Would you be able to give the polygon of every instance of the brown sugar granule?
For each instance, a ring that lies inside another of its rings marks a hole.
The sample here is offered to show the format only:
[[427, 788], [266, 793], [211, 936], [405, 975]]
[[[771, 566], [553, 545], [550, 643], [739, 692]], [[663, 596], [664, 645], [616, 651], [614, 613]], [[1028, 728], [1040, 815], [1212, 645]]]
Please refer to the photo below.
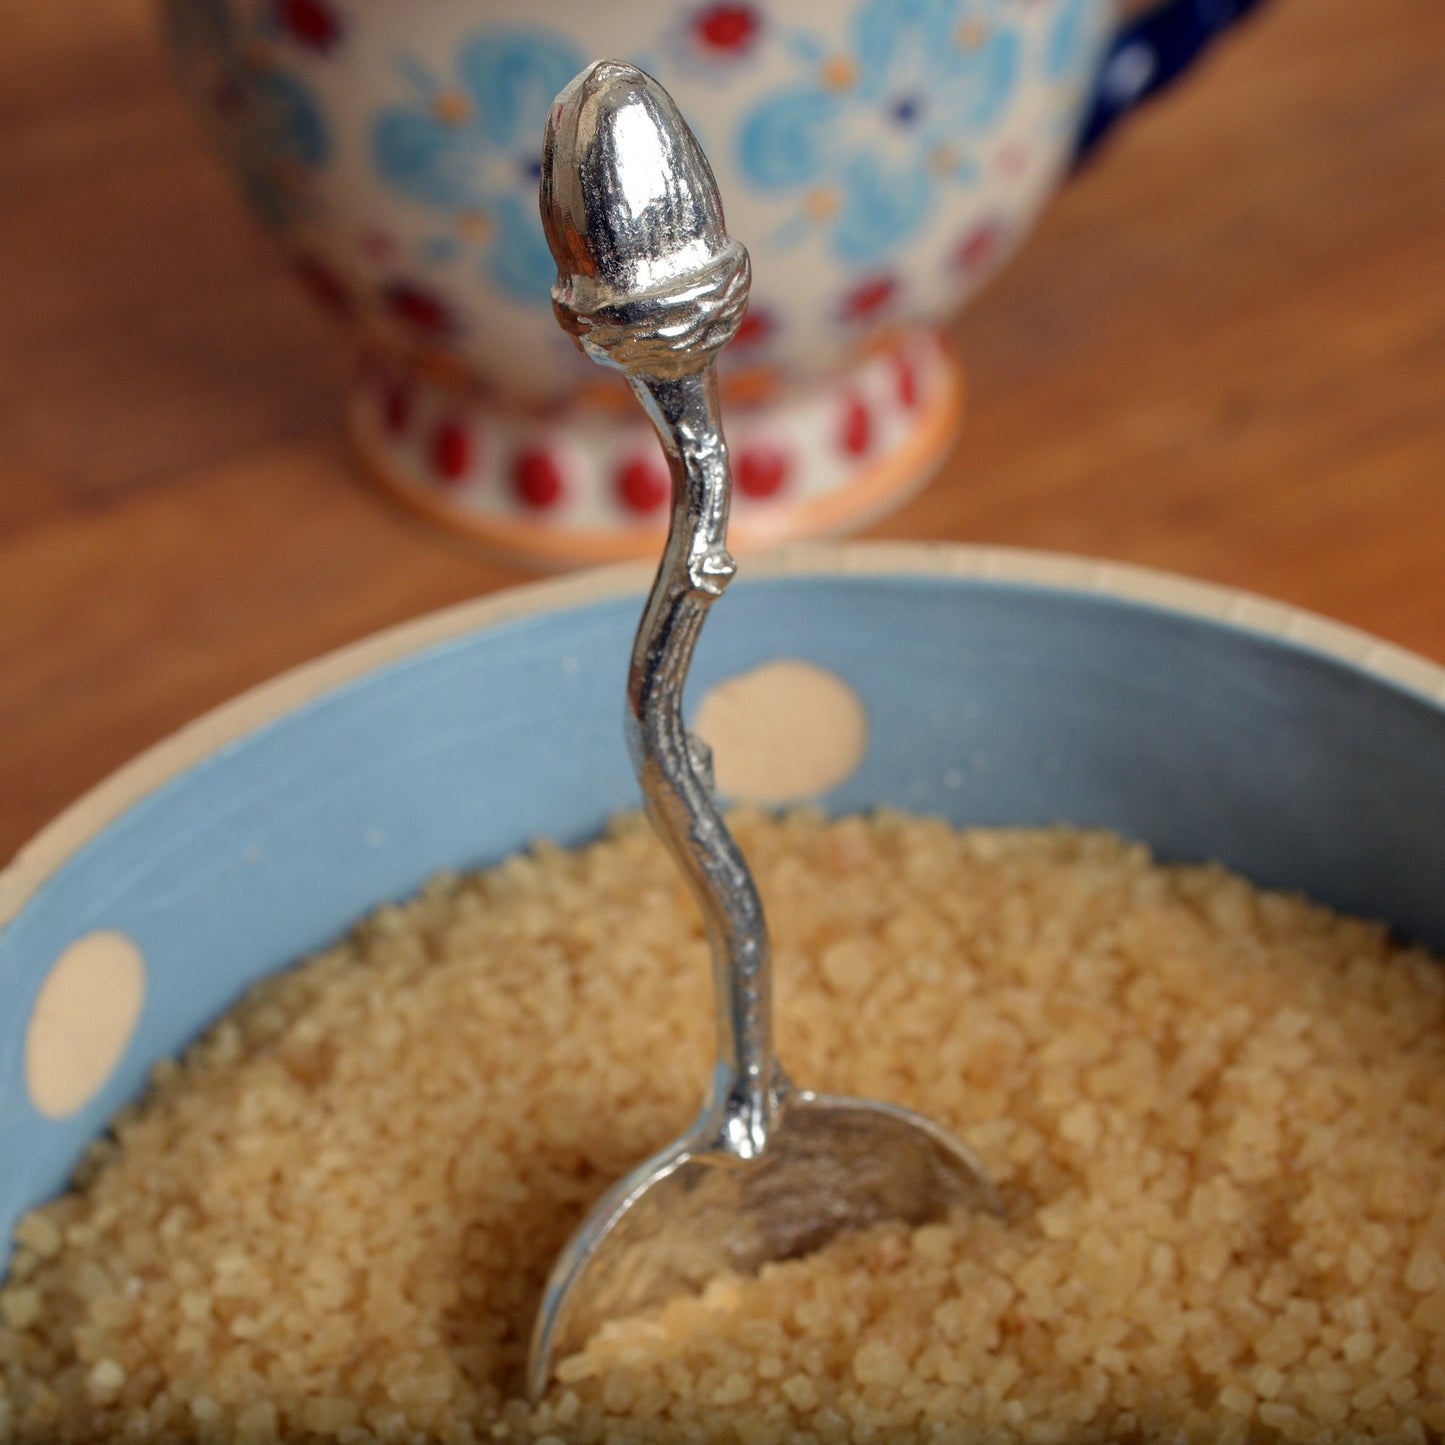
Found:
[[886, 1098], [923, 1110], [966, 1136], [1004, 1191], [1009, 1215], [880, 1227], [603, 1329], [534, 1408], [517, 1398], [528, 1328], [551, 1257], [607, 1183], [689, 1123], [705, 1085], [713, 1033], [708, 958], [695, 911], [657, 843], [635, 817], [577, 852], [542, 846], [479, 876], [437, 879], [416, 901], [379, 910], [342, 943], [259, 986], [180, 1060], [157, 1067], [152, 1090], [91, 1151], [70, 1192], [22, 1221], [0, 1303], [0, 1443], [69, 1441], [980, 1441], [1430, 1441], [1445, 1435], [1445, 973], [1377, 928], [1250, 885], [1216, 867], [1163, 867], [1115, 836], [1064, 830], [961, 832], [926, 818], [735, 817], [768, 903], [775, 942], [779, 1049], [795, 1077], [821, 1089]]

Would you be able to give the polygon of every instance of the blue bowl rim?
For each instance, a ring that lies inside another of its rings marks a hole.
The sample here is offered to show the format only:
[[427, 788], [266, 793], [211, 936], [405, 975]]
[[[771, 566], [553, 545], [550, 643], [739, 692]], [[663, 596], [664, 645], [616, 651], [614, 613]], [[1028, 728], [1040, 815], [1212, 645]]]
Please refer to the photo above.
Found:
[[[15, 919], [42, 884], [70, 858], [137, 802], [210, 756], [279, 717], [371, 672], [450, 639], [545, 613], [561, 613], [592, 603], [644, 592], [656, 568], [650, 563], [629, 563], [526, 584], [439, 610], [388, 628], [282, 673], [234, 697], [153, 745], [78, 798], [35, 836], [0, 874], [0, 931]], [[749, 581], [793, 577], [927, 577], [973, 584], [1023, 585], [1048, 592], [1120, 600], [1175, 617], [1204, 621], [1315, 654], [1375, 681], [1404, 690], [1445, 711], [1445, 667], [1359, 630], [1278, 601], [1151, 568], [1060, 553], [939, 542], [857, 542], [790, 546], [745, 557], [742, 571]]]

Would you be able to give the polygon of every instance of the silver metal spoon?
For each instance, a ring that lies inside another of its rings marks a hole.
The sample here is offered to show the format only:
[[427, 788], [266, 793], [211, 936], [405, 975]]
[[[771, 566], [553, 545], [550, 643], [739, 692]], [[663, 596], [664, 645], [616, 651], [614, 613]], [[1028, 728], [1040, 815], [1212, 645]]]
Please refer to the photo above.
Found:
[[606, 1192], [559, 1256], [547, 1285], [531, 1341], [527, 1386], [534, 1399], [544, 1393], [556, 1361], [581, 1347], [603, 1320], [643, 1308], [727, 1270], [743, 1272], [815, 1249], [841, 1230], [895, 1217], [917, 1223], [939, 1218], [956, 1205], [999, 1210], [998, 1195], [969, 1151], [930, 1120], [894, 1105], [812, 1093], [792, 1086], [773, 1054], [769, 940], [758, 890], [713, 798], [708, 757], [683, 724], [682, 697], [690, 660], [707, 612], [736, 570], [726, 546], [730, 478], [713, 361], [743, 318], [750, 276], [747, 252], [726, 234], [717, 187], [707, 160], [669, 95], [649, 76], [631, 65], [603, 60], [586, 69], [560, 94], [548, 117], [541, 184], [542, 221], [560, 274], [552, 293], [557, 319], [595, 361], [622, 370], [658, 432], [669, 461], [674, 495], [669, 536], [633, 647], [628, 684], [628, 739], [650, 819], [700, 901], [712, 952], [718, 1022], [718, 1056], [709, 1097], [693, 1127]]

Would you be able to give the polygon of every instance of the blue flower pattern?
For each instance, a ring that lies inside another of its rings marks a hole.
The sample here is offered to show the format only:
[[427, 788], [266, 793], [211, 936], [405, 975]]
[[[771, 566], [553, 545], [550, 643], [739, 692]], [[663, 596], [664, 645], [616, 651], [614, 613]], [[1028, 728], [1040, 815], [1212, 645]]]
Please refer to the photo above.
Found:
[[824, 190], [837, 198], [829, 226], [832, 249], [845, 262], [867, 265], [889, 256], [927, 221], [941, 178], [967, 182], [974, 172], [966, 157], [967, 142], [985, 132], [1006, 109], [1019, 79], [1023, 46], [1018, 32], [998, 22], [990, 6], [977, 0], [866, 0], [853, 19], [855, 71], [849, 84], [831, 86], [822, 80], [791, 87], [766, 98], [743, 122], [738, 155], [743, 173], [763, 191]]
[[520, 29], [484, 32], [461, 44], [455, 72], [467, 99], [467, 114], [460, 119], [444, 118], [425, 94], [419, 102], [382, 111], [372, 126], [371, 151], [378, 172], [390, 184], [418, 202], [452, 217], [481, 216], [487, 222], [481, 262], [483, 273], [506, 294], [526, 302], [545, 302], [556, 272], [541, 229], [536, 200], [543, 126], [552, 100], [583, 66], [583, 58], [565, 41], [543, 30]]
[[253, 208], [265, 224], [280, 230], [294, 217], [300, 206], [294, 187], [288, 184], [284, 168], [320, 169], [329, 162], [333, 145], [323, 109], [309, 87], [296, 75], [273, 62], [262, 48], [243, 46], [228, 9], [220, 0], [168, 0], [162, 12], [167, 38], [187, 84], [210, 111], [221, 151]]
[[1044, 72], [1051, 81], [1080, 80], [1094, 58], [1098, 36], [1099, 8], [1095, 0], [1066, 0], [1045, 42], [1043, 57]]
[[323, 166], [330, 156], [330, 139], [323, 113], [309, 89], [291, 73], [272, 68], [257, 75], [253, 83], [259, 114], [257, 129], [263, 142], [294, 163], [315, 168]]

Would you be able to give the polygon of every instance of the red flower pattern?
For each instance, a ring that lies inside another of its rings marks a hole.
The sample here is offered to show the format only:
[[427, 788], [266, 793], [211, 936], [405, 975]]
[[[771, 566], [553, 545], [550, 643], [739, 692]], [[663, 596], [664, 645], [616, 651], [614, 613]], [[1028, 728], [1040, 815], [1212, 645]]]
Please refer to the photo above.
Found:
[[305, 288], [323, 308], [335, 315], [345, 317], [351, 314], [353, 307], [353, 299], [346, 285], [332, 268], [314, 255], [302, 254], [295, 258], [295, 271]]
[[412, 397], [409, 387], [403, 382], [398, 381], [390, 384], [386, 390], [383, 402], [383, 424], [387, 432], [395, 437], [406, 432], [411, 420], [412, 406]]
[[745, 315], [731, 344], [735, 348], [744, 349], [760, 345], [770, 339], [776, 329], [776, 324], [771, 314], [765, 310], [757, 309], [749, 309]]
[[466, 429], [460, 423], [447, 423], [439, 427], [433, 437], [430, 452], [430, 458], [433, 471], [440, 481], [448, 485], [456, 485], [462, 480], [471, 465], [473, 450], [471, 440]]
[[277, 18], [284, 32], [294, 40], [310, 49], [325, 53], [339, 43], [343, 35], [342, 21], [332, 6], [325, 0], [277, 0]]
[[444, 302], [433, 294], [407, 281], [398, 281], [387, 286], [383, 293], [383, 301], [389, 311], [424, 335], [433, 337], [448, 334], [457, 329], [453, 317]]
[[917, 405], [919, 398], [917, 372], [912, 362], [906, 354], [900, 351], [895, 359], [897, 390], [899, 400], [904, 407], [911, 410]]
[[897, 282], [892, 276], [882, 275], [865, 280], [846, 296], [843, 305], [843, 316], [849, 320], [862, 320], [875, 315], [891, 303], [897, 291]]
[[998, 258], [1001, 252], [1005, 233], [1004, 223], [997, 219], [990, 219], [982, 222], [962, 238], [954, 252], [954, 262], [962, 270], [971, 275], [987, 270]]
[[790, 467], [788, 456], [778, 449], [770, 446], [758, 446], [744, 450], [739, 459], [736, 471], [736, 484], [740, 493], [750, 498], [760, 500], [774, 496], [785, 484]]
[[849, 456], [862, 456], [868, 449], [871, 439], [872, 426], [870, 412], [862, 399], [854, 397], [846, 408], [840, 439], [843, 449]]
[[671, 488], [668, 474], [661, 464], [651, 460], [639, 457], [626, 462], [618, 471], [615, 482], [617, 494], [624, 506], [635, 513], [644, 514], [657, 510], [668, 498]]
[[751, 5], [719, 3], [707, 7], [698, 13], [693, 22], [693, 33], [702, 46], [709, 51], [724, 54], [736, 54], [749, 47], [756, 38], [761, 26], [760, 17]]
[[541, 449], [520, 453], [513, 463], [511, 480], [514, 493], [523, 504], [533, 509], [542, 510], [555, 505], [563, 496], [564, 484], [560, 468], [551, 453]]

